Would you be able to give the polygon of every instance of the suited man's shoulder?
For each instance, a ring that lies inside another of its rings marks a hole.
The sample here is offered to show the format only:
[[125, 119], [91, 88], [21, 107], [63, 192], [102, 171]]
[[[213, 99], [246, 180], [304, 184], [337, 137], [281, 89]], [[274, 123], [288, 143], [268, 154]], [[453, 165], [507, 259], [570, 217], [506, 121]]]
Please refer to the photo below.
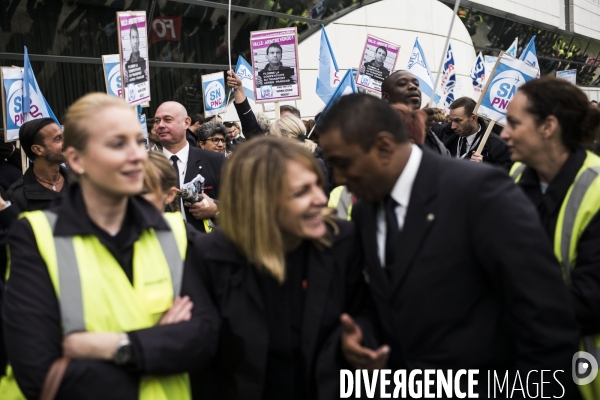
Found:
[[191, 159], [203, 159], [212, 161], [217, 162], [222, 162], [226, 157], [222, 154], [210, 151], [195, 147], [190, 147], [189, 154]]
[[[495, 166], [484, 163], [467, 162], [464, 160], [447, 157], [442, 157], [429, 151], [431, 150], [424, 149], [424, 157], [419, 170], [426, 168], [428, 173], [438, 173], [441, 182], [448, 183], [459, 186], [472, 184], [472, 182], [489, 179], [496, 180], [506, 180], [511, 181], [506, 171]], [[421, 174], [416, 174], [418, 179]]]

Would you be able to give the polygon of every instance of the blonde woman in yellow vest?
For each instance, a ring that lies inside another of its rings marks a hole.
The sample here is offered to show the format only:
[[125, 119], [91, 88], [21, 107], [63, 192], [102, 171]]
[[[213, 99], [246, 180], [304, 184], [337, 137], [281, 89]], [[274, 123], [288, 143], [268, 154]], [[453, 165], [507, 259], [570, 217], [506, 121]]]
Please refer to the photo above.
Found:
[[[591, 354], [597, 362], [600, 358], [600, 158], [586, 149], [598, 135], [600, 124], [600, 109], [590, 106], [587, 96], [577, 87], [563, 80], [554, 78], [544, 78], [529, 82], [520, 88], [508, 107], [507, 124], [501, 135], [512, 148], [512, 159], [516, 162], [511, 171], [511, 175], [537, 208], [542, 223], [554, 248], [555, 255], [560, 263], [565, 281], [570, 289], [572, 307], [581, 329], [581, 349]], [[583, 375], [579, 376], [580, 392], [586, 400], [600, 399], [600, 377], [588, 383]], [[571, 366], [565, 366], [565, 370], [571, 373]]]
[[26, 213], [14, 226], [9, 242], [11, 256], [10, 273], [4, 298], [3, 321], [10, 368], [0, 384], [0, 399], [39, 398], [44, 379], [54, 362], [61, 357], [71, 358], [57, 394], [56, 399], [95, 399], [150, 400], [191, 399], [187, 370], [209, 361], [216, 345], [219, 319], [192, 264], [197, 262], [196, 234], [187, 232], [180, 214], [164, 215], [141, 197], [147, 155], [137, 116], [130, 106], [120, 99], [102, 94], [90, 94], [75, 102], [67, 111], [64, 135], [65, 153], [70, 168], [78, 177], [78, 182], [47, 211]]

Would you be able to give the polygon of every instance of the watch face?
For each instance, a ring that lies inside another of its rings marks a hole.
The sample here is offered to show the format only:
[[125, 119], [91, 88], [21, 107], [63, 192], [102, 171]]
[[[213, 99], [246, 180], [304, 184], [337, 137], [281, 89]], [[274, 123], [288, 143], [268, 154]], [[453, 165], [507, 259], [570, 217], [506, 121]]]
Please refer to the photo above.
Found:
[[123, 365], [127, 364], [131, 362], [133, 353], [132, 352], [132, 346], [130, 344], [119, 347], [115, 355], [115, 363], [119, 365]]

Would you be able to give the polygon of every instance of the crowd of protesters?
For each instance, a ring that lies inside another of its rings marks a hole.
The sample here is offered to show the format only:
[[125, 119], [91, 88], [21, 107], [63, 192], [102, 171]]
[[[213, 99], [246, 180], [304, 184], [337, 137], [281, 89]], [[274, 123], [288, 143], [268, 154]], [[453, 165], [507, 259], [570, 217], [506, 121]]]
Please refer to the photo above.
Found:
[[[253, 112], [239, 77], [229, 70], [227, 81], [240, 122], [223, 122], [219, 116], [188, 115], [185, 106], [173, 100], [160, 104], [149, 124], [147, 144], [135, 113], [123, 100], [100, 93], [87, 94], [70, 106], [62, 128], [49, 118], [23, 123], [18, 138], [30, 165], [21, 176], [14, 147], [4, 149], [12, 167], [3, 167], [0, 207], [0, 262], [2, 315], [0, 393], [1, 399], [257, 399], [332, 399], [341, 397], [340, 370], [421, 370], [477, 370], [482, 373], [476, 391], [483, 399], [493, 383], [485, 379], [487, 370], [506, 378], [510, 385], [522, 379], [523, 394], [541, 384], [547, 397], [591, 400], [600, 398], [600, 382], [576, 387], [571, 376], [572, 358], [580, 348], [595, 356], [600, 352], [600, 160], [594, 152], [600, 130], [600, 111], [574, 84], [551, 77], [524, 84], [509, 105], [505, 129], [484, 138], [489, 123], [474, 113], [475, 101], [465, 96], [454, 101], [448, 112], [424, 107], [418, 80], [407, 71], [396, 71], [383, 81], [381, 99], [367, 94], [344, 95], [323, 114], [304, 122], [297, 108], [283, 105], [277, 120]], [[551, 379], [528, 376], [544, 369], [555, 373]], [[457, 379], [456, 386], [464, 390], [468, 382]], [[496, 398], [511, 398], [506, 390]]]

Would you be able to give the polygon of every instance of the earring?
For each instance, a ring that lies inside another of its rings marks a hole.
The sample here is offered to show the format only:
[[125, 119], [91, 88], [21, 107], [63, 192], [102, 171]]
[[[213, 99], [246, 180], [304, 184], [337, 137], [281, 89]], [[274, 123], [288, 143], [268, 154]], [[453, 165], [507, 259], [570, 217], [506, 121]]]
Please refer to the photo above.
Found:
[[82, 169], [78, 172], [80, 175], [84, 174], [84, 169]]

